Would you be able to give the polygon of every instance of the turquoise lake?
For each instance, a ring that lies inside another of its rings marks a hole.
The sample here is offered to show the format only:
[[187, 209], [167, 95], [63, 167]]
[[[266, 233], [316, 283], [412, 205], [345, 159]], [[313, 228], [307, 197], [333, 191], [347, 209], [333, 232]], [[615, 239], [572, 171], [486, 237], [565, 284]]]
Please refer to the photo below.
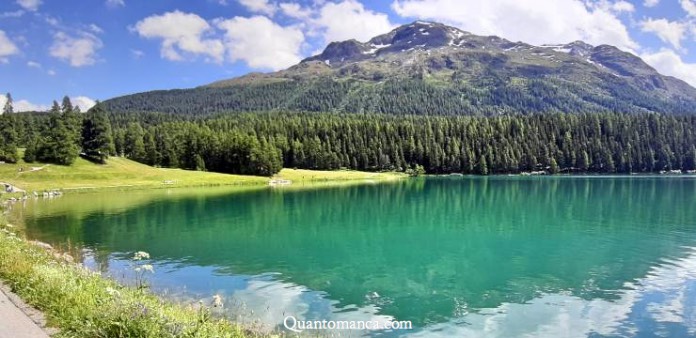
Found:
[[73, 195], [15, 205], [15, 213], [23, 219], [27, 236], [61, 247], [79, 248], [85, 264], [125, 283], [133, 282], [133, 251], [149, 251], [155, 272], [146, 276], [154, 292], [185, 303], [210, 302], [214, 294], [222, 296], [226, 307], [218, 313], [262, 330], [283, 330], [283, 319], [290, 314], [298, 319], [412, 321], [412, 330], [329, 332], [337, 336], [485, 337], [696, 337], [696, 176], [543, 177], [430, 177], [385, 184], [372, 184], [330, 188], [286, 189], [261, 188], [242, 191], [221, 188]]

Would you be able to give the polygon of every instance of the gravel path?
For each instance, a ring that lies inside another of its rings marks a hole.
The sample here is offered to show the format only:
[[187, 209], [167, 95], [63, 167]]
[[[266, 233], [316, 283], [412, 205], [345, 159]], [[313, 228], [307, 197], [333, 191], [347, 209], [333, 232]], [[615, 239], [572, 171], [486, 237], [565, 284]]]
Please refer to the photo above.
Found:
[[43, 314], [25, 304], [4, 285], [0, 285], [0, 338], [47, 338], [50, 336], [36, 322], [43, 323]]

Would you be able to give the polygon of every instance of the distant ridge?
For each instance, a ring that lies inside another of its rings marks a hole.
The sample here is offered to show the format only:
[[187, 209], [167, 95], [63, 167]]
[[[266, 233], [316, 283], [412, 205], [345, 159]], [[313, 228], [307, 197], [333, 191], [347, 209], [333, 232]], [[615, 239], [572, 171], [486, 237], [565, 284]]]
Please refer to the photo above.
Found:
[[637, 56], [608, 45], [593, 46], [580, 41], [567, 44], [535, 46], [521, 42], [512, 42], [496, 36], [479, 36], [439, 23], [419, 21], [399, 27], [364, 43], [354, 40], [330, 43], [322, 53], [308, 58], [285, 70], [266, 74], [254, 73], [192, 89], [147, 92], [115, 98], [104, 102], [111, 111], [154, 111], [197, 115], [223, 112], [266, 111], [278, 110], [287, 111], [447, 115], [487, 115], [556, 112], [576, 113], [583, 112], [653, 112], [671, 114], [688, 114], [696, 112], [696, 89], [678, 79], [660, 74]]

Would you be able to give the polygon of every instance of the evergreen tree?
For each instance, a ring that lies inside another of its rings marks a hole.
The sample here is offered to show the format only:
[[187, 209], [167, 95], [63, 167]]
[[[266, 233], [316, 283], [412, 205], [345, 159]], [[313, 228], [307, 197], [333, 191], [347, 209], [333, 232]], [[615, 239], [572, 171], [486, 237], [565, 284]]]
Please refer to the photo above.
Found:
[[61, 107], [62, 116], [65, 126], [68, 130], [68, 134], [66, 135], [65, 142], [73, 145], [78, 148], [81, 146], [81, 141], [80, 143], [82, 124], [81, 118], [79, 111], [79, 107], [75, 107], [73, 106], [69, 97], [65, 96], [63, 99]]
[[249, 160], [249, 168], [248, 172], [252, 174], [256, 174], [264, 176], [271, 176], [279, 172], [282, 168], [282, 159], [279, 151], [271, 144], [265, 141], [261, 142], [253, 142], [249, 152], [250, 155]]
[[[152, 166], [159, 164], [161, 160], [159, 155], [154, 137], [150, 131], [146, 131], [143, 139], [145, 159], [145, 163]], [[204, 165], [202, 170], [205, 170]]]
[[87, 157], [91, 158], [100, 163], [105, 163], [108, 156], [115, 153], [115, 149], [112, 136], [111, 126], [101, 104], [97, 103], [86, 115], [83, 121], [82, 134], [82, 151]]
[[25, 150], [23, 158], [24, 161], [28, 163], [32, 163], [36, 161], [37, 159], [37, 150], [38, 144], [37, 140], [33, 139], [29, 141], [27, 141]]
[[125, 134], [124, 149], [124, 153], [127, 158], [140, 162], [144, 163], [146, 160], [146, 155], [144, 143], [143, 138], [144, 133], [141, 126], [138, 123], [134, 122], [129, 124]]
[[50, 118], [48, 128], [45, 135], [38, 146], [36, 157], [39, 161], [64, 165], [71, 165], [79, 154], [79, 149], [75, 141], [74, 131], [66, 125], [66, 117], [61, 112], [61, 108], [55, 100], [49, 114]]
[[196, 154], [194, 157], [195, 166], [195, 170], [198, 171], [206, 171], [205, 162], [203, 159], [200, 154]]
[[696, 170], [696, 146], [692, 145], [687, 155], [685, 163], [685, 170]]
[[13, 102], [10, 93], [6, 93], [6, 101], [2, 113], [0, 116], [0, 141], [3, 141], [0, 144], [0, 161], [11, 163], [16, 163], [18, 159], [17, 148], [17, 143], [18, 139], [16, 131], [15, 115], [13, 109]]
[[551, 174], [558, 174], [560, 170], [557, 162], [555, 158], [551, 158], [550, 163], [550, 169], [549, 169]]
[[476, 166], [476, 173], [480, 175], [488, 175], [489, 171], [487, 161], [485, 156], [481, 155], [478, 162]]

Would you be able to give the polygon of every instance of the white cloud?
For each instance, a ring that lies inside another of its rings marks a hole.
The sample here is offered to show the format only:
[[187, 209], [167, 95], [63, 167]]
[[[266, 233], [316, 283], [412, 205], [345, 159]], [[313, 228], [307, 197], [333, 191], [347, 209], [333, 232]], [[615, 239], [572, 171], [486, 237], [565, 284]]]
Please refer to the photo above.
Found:
[[[337, 3], [328, 2], [321, 7], [319, 11], [318, 16], [312, 23], [322, 31], [325, 42], [342, 41], [351, 39], [355, 39], [361, 41], [365, 41], [375, 36], [389, 32], [394, 26], [389, 20], [387, 14], [375, 12], [365, 8], [360, 2], [353, 0], [345, 0]], [[453, 0], [457, 8], [458, 6], [457, 1]]]
[[106, 4], [108, 7], [112, 7], [112, 8], [125, 6], [125, 4], [124, 0], [106, 0]]
[[28, 67], [33, 68], [38, 68], [38, 69], [42, 68], [41, 64], [37, 62], [33, 61], [28, 61], [27, 64]]
[[610, 44], [626, 50], [632, 51], [638, 48], [638, 44], [630, 38], [627, 28], [613, 12], [596, 3], [577, 0], [536, 0], [532, 7], [528, 2], [516, 0], [395, 0], [392, 4], [393, 10], [402, 17], [435, 20], [454, 25], [476, 34], [484, 34], [497, 35], [508, 39], [524, 41], [535, 44], [554, 43], [563, 43], [580, 40], [593, 44]]
[[619, 13], [624, 12], [634, 12], [635, 8], [633, 4], [627, 1], [622, 0], [616, 2], [612, 4], [610, 8], [614, 11]]
[[135, 49], [131, 49], [131, 55], [132, 55], [134, 59], [139, 59], [144, 56], [145, 53], [143, 51]]
[[283, 27], [263, 16], [255, 16], [250, 18], [238, 17], [226, 20], [220, 20], [216, 23], [219, 28], [225, 30], [225, 44], [228, 49], [228, 55], [232, 61], [241, 60], [253, 68], [264, 68], [276, 70], [293, 65], [301, 60], [300, 49], [304, 41], [304, 35], [298, 27]]
[[256, 13], [260, 13], [272, 16], [276, 13], [277, 8], [275, 4], [271, 3], [267, 0], [238, 0], [238, 2], [251, 12]]
[[19, 50], [15, 44], [9, 39], [4, 31], [0, 30], [0, 62], [4, 63], [8, 62], [7, 57], [15, 54], [19, 53]]
[[671, 21], [664, 19], [654, 19], [650, 18], [646, 20], [643, 20], [640, 24], [642, 32], [648, 32], [656, 34], [662, 41], [671, 44], [674, 48], [681, 49], [681, 41], [685, 38], [685, 34], [687, 30], [687, 26], [683, 23]]
[[[50, 108], [50, 106], [45, 104], [40, 104], [34, 103], [24, 99], [19, 100], [14, 100], [13, 104], [13, 108], [14, 112], [39, 111], [48, 111]], [[96, 104], [95, 100], [85, 96], [70, 97], [73, 106], [79, 106], [82, 112], [85, 112]], [[6, 97], [4, 93], [0, 97], [0, 107], [4, 106], [6, 101]]]
[[49, 110], [49, 106], [48, 105], [36, 104], [30, 102], [26, 100], [19, 100], [14, 102], [13, 107], [15, 112], [34, 111], [45, 111]]
[[287, 16], [293, 18], [303, 20], [308, 19], [312, 15], [312, 11], [309, 9], [303, 8], [300, 4], [296, 3], [280, 3], [279, 6], [282, 13]]
[[214, 39], [207, 39], [203, 36], [212, 30], [207, 21], [195, 14], [185, 13], [179, 11], [175, 11], [159, 15], [154, 15], [146, 18], [140, 21], [136, 24], [134, 29], [142, 37], [153, 39], [162, 39], [161, 54], [162, 57], [169, 60], [180, 61], [186, 58], [181, 54], [200, 55], [206, 56], [211, 60], [217, 62], [222, 62], [224, 58], [224, 47], [221, 41]]
[[641, 55], [641, 57], [644, 61], [652, 66], [661, 73], [679, 78], [696, 87], [696, 64], [684, 62], [679, 54], [672, 50], [668, 49], [664, 49], [655, 53], [646, 53]]
[[75, 106], [79, 106], [81, 111], [84, 112], [91, 108], [96, 104], [95, 100], [85, 96], [79, 96], [75, 97], [71, 97], [70, 99], [74, 107]]
[[90, 33], [82, 32], [77, 36], [71, 36], [63, 32], [59, 32], [54, 35], [54, 41], [50, 49], [50, 55], [67, 62], [74, 67], [80, 67], [94, 64], [96, 61], [96, 53], [103, 45], [100, 39]]
[[0, 13], [0, 18], [17, 18], [23, 16], [24, 13], [26, 13], [22, 10], [16, 10], [18, 11], [6, 12]]
[[42, 0], [17, 0], [16, 3], [26, 10], [31, 11], [37, 11], [39, 6], [42, 4]]
[[644, 6], [647, 7], [653, 7], [657, 6], [660, 2], [660, 0], [645, 0], [643, 3]]
[[96, 34], [100, 34], [103, 33], [103, 29], [102, 28], [95, 24], [90, 24], [88, 27], [90, 30]]
[[48, 70], [47, 73], [47, 74], [51, 76], [55, 76], [56, 74], [56, 72], [55, 71], [51, 69], [52, 70]]
[[[26, 100], [13, 100], [13, 112], [38, 111], [46, 111], [49, 107], [45, 105], [37, 104], [32, 103]], [[0, 107], [4, 106], [6, 102], [5, 91], [0, 96]], [[2, 111], [0, 111], [0, 114], [2, 114]]]
[[684, 11], [686, 11], [689, 16], [696, 17], [696, 3], [692, 0], [680, 0], [681, 7], [682, 7]]
[[45, 16], [45, 20], [50, 26], [57, 27], [60, 25], [60, 20], [54, 17], [47, 15]]

